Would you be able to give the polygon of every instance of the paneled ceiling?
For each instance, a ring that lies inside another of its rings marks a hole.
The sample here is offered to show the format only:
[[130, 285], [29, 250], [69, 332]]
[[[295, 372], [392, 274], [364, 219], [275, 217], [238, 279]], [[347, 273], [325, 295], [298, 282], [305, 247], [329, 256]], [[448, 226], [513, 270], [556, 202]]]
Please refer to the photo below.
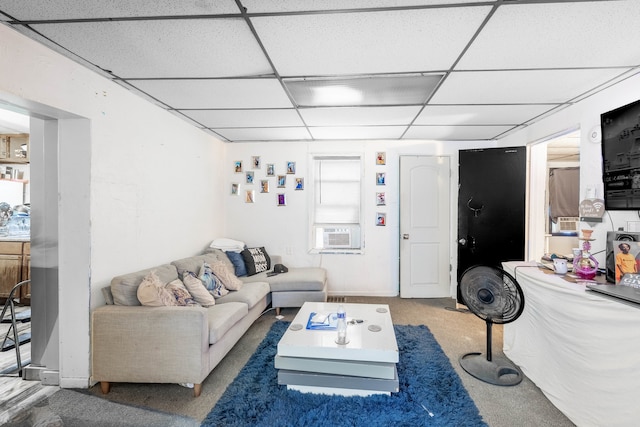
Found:
[[640, 71], [640, 0], [591, 1], [587, 0], [219, 0], [0, 0], [0, 19], [3, 23], [88, 67], [227, 142], [253, 141], [382, 139], [485, 140], [498, 139], [531, 124]]

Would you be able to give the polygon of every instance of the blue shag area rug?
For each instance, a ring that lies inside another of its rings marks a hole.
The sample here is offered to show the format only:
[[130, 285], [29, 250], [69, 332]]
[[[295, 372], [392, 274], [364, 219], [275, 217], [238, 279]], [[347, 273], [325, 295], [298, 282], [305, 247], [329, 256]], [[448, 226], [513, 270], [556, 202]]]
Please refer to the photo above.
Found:
[[399, 351], [399, 362], [397, 366], [399, 381], [399, 392], [390, 396], [350, 397], [304, 393], [287, 389], [285, 385], [278, 385], [274, 360], [278, 343], [290, 322], [276, 322], [256, 351], [202, 423], [205, 427], [241, 426], [290, 427], [307, 426], [413, 426], [487, 426], [440, 346], [426, 326], [394, 325]]

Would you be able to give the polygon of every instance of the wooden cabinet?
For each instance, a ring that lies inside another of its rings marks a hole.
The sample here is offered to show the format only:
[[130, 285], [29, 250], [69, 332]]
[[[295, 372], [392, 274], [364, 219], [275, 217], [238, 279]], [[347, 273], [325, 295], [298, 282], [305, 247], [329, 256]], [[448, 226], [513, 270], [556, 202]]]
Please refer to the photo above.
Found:
[[[6, 299], [9, 295], [12, 288], [18, 283], [30, 278], [30, 243], [17, 241], [0, 241], [0, 299]], [[20, 294], [14, 296], [20, 299], [20, 303], [30, 304], [30, 285], [26, 285], [21, 289]]]

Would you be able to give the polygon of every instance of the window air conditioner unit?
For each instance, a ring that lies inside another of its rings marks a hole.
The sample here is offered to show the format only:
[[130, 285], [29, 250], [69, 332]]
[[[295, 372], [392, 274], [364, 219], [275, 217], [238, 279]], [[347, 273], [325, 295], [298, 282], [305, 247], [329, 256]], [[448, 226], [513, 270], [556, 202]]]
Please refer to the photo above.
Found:
[[323, 247], [328, 249], [337, 248], [352, 248], [352, 237], [351, 228], [325, 228], [323, 231]]
[[563, 233], [570, 232], [577, 232], [579, 224], [579, 217], [558, 217], [558, 230]]

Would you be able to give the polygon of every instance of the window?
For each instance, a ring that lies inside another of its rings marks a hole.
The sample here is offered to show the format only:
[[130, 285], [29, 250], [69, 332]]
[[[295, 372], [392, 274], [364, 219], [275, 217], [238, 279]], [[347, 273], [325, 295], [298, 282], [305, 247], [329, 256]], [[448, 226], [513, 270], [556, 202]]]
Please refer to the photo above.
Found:
[[311, 251], [316, 252], [358, 252], [362, 249], [361, 230], [361, 197], [362, 169], [361, 156], [328, 156], [314, 156], [312, 160], [313, 200], [311, 223]]

